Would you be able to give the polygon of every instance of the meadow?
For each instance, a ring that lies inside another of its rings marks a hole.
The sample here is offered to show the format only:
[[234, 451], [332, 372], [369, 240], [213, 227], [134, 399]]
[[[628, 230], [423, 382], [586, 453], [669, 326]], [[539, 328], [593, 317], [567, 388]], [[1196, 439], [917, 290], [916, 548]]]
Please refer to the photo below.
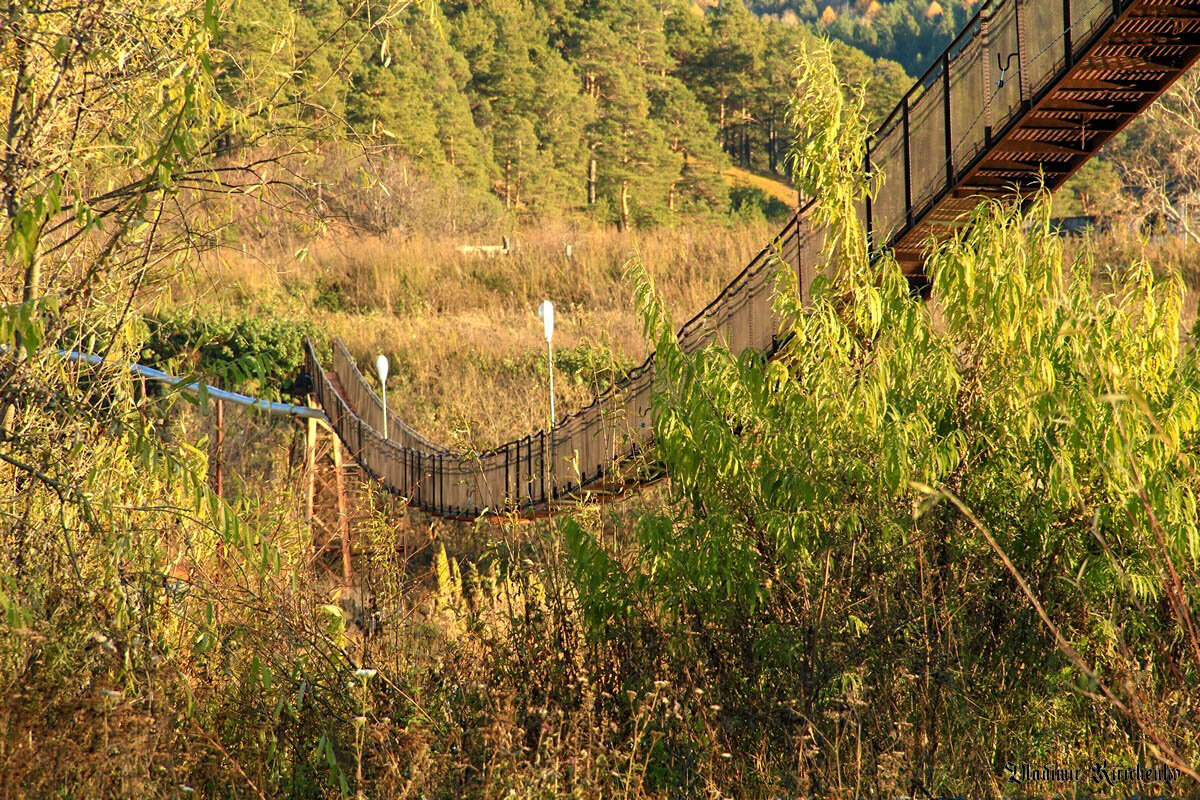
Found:
[[[161, 310], [175, 317], [206, 316], [281, 318], [307, 323], [324, 338], [339, 336], [364, 368], [381, 352], [390, 359], [389, 401], [395, 413], [438, 440], [463, 447], [486, 447], [543, 426], [549, 414], [545, 344], [535, 310], [542, 300], [551, 299], [558, 309], [555, 341], [560, 413], [585, 403], [612, 378], [642, 361], [648, 352], [625, 274], [634, 258], [649, 266], [672, 312], [682, 321], [704, 306], [773, 235], [775, 226], [764, 221], [738, 225], [715, 219], [713, 224], [621, 233], [580, 222], [469, 236], [328, 234], [307, 244], [303, 261], [294, 258], [298, 246], [288, 241], [263, 251], [219, 250], [209, 255], [171, 289], [171, 300]], [[514, 251], [501, 257], [459, 253], [458, 245], [499, 242], [501, 235], [511, 235]]]

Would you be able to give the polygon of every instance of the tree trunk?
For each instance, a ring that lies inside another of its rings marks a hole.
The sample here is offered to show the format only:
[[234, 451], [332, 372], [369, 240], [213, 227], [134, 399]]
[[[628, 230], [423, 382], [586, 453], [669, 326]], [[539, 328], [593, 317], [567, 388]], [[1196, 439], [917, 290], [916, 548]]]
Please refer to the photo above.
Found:
[[511, 194], [511, 159], [507, 159], [505, 166], [505, 177], [504, 200], [506, 208], [511, 208], [512, 201]]
[[776, 134], [774, 117], [772, 116], [768, 125], [768, 130], [767, 151], [769, 168], [770, 172], [774, 175], [778, 174], [777, 169], [778, 164], [776, 148]]
[[743, 104], [742, 114], [743, 118], [742, 133], [742, 154], [744, 167], [749, 170], [751, 166], [750, 145], [750, 138], [751, 124], [747, 106]]
[[[25, 11], [23, 4], [9, 3], [7, 33], [13, 37], [17, 64], [4, 140], [5, 153], [3, 167], [3, 204], [9, 234], [13, 231], [19, 209], [17, 195], [23, 164], [17, 146], [25, 121], [26, 109], [31, 83], [27, 60], [28, 37], [23, 18]], [[22, 301], [27, 303], [40, 293], [41, 265], [37, 255], [40, 243], [35, 241], [30, 244], [23, 276]], [[6, 402], [0, 409], [0, 433], [6, 438], [12, 429], [15, 417], [15, 405]], [[15, 351], [18, 359], [25, 359], [22, 338], [19, 330], [14, 337]]]
[[597, 162], [594, 156], [589, 158], [588, 165], [587, 192], [587, 202], [590, 207], [596, 205], [596, 188]]
[[521, 188], [522, 170], [523, 142], [518, 140], [517, 176], [516, 187], [516, 191], [514, 201], [514, 205], [519, 207], [521, 200]]
[[729, 144], [728, 128], [726, 122], [726, 108], [723, 96], [719, 108], [719, 129], [722, 140], [722, 146], [723, 152], [729, 153], [730, 149]]
[[[19, 208], [17, 194], [23, 169], [22, 158], [17, 146], [17, 141], [21, 136], [26, 120], [26, 108], [31, 82], [26, 55], [29, 38], [22, 24], [25, 13], [21, 4], [12, 4], [8, 18], [9, 30], [14, 32], [13, 38], [17, 63], [5, 135], [5, 158], [3, 168], [3, 196], [4, 208], [10, 231], [15, 224]], [[40, 288], [41, 268], [36, 252], [38, 245], [33, 243], [27, 257], [23, 278], [22, 301], [27, 303], [39, 294]], [[18, 334], [17, 342], [19, 350], [20, 343]], [[22, 25], [22, 30], [17, 30], [18, 25]]]
[[629, 220], [629, 186], [627, 180], [623, 180], [621, 185], [620, 206], [620, 230], [623, 232], [628, 230]]

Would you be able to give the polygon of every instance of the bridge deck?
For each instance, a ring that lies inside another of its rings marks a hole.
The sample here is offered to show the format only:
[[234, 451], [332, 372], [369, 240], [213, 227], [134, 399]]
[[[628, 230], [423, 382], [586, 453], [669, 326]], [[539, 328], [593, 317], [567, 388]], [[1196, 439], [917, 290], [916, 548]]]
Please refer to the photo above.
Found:
[[[899, 105], [871, 146], [872, 162], [884, 169], [890, 182], [868, 212], [867, 223], [876, 243], [891, 245], [907, 273], [919, 272], [930, 237], [960, 219], [983, 196], [1029, 195], [1043, 186], [1056, 190], [1120, 130], [1158, 98], [1200, 55], [1200, 4], [1186, 0], [1026, 0], [986, 7]], [[930, 177], [930, 164], [944, 169], [944, 178]]]

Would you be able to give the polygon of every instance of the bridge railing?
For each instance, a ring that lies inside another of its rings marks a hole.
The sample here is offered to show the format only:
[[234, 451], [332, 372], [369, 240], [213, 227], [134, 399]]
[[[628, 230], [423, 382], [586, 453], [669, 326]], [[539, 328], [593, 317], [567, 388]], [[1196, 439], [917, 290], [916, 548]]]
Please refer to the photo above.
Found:
[[[902, 99], [868, 145], [867, 163], [884, 174], [882, 190], [862, 208], [874, 246], [888, 246], [913, 227], [992, 147], [1093, 41], [1112, 17], [1132, 0], [991, 0], [980, 11]], [[344, 395], [338, 392], [309, 351], [320, 400], [355, 459], [389, 489], [408, 498], [413, 505], [442, 515], [470, 517], [487, 512], [534, 508], [614, 482], [614, 466], [645, 452], [652, 438], [651, 401], [655, 377], [653, 355], [588, 406], [553, 426], [481, 453], [455, 453], [416, 432], [395, 415], [388, 414], [388, 438], [381, 437], [383, 406], [340, 341], [334, 345], [333, 369]], [[737, 353], [749, 349], [770, 354], [778, 345], [780, 322], [773, 313], [771, 299], [777, 269], [782, 265], [797, 272], [804, 296], [823, 262], [821, 240], [808, 221], [806, 209], [796, 214], [774, 240], [704, 309], [679, 329], [680, 347], [690, 353], [718, 340]], [[1002, 168], [988, 176], [1000, 189], [1025, 173], [1015, 167], [1010, 176]], [[1002, 165], [1003, 156], [988, 156]]]
[[[1131, 0], [989, 0], [907, 93], [869, 143], [866, 162], [885, 176], [880, 192], [862, 208], [874, 246], [888, 246], [909, 230], [976, 164], [1054, 81]], [[474, 509], [537, 505], [600, 483], [612, 463], [641, 450], [649, 428], [649, 398], [654, 376], [652, 358], [586, 408], [551, 428], [473, 456], [453, 453], [407, 426], [398, 415], [388, 415], [387, 442], [376, 433], [383, 425], [382, 404], [340, 342], [336, 342], [332, 366], [343, 391], [347, 411], [367, 433], [350, 432], [363, 442], [360, 458], [391, 487], [432, 508]], [[750, 348], [769, 353], [776, 346], [779, 323], [770, 309], [776, 255], [798, 272], [805, 295], [820, 259], [820, 241], [801, 212], [709, 305], [679, 329], [680, 345], [690, 353], [718, 339], [737, 352]], [[1016, 168], [1009, 174], [996, 169], [987, 176], [1000, 189], [1027, 174]]]
[[[1092, 42], [1110, 19], [1119, 14], [1133, 0], [992, 0], [986, 3], [906, 94], [876, 132], [867, 148], [867, 163], [885, 176], [882, 188], [865, 210], [866, 226], [877, 249], [890, 246], [921, 220], [931, 207], [966, 174], [1017, 119], [1037, 101]], [[1002, 170], [994, 177], [999, 190], [1029, 175], [1016, 168], [1006, 175]]]
[[[866, 147], [866, 164], [885, 178], [879, 193], [863, 202], [861, 213], [874, 249], [894, 246], [900, 258], [913, 258], [916, 228], [926, 219], [949, 224], [958, 204], [939, 205], [954, 187], [969, 186], [971, 192], [1010, 192], [1016, 183], [1034, 187], [1033, 163], [1046, 172], [1049, 182], [1064, 178], [1087, 151], [1085, 123], [1111, 121], [1110, 134], [1129, 114], [1129, 108], [1103, 83], [1082, 83], [1115, 71], [1127, 78], [1138, 71], [1138, 58], [1121, 54], [1121, 44], [1096, 42], [1135, 1], [1151, 5], [1159, 0], [989, 0], [903, 98]], [[465, 517], [542, 507], [552, 502], [620, 485], [619, 465], [645, 453], [653, 437], [651, 402], [656, 378], [654, 354], [586, 407], [553, 426], [481, 453], [451, 453], [389, 416], [389, 436], [380, 436], [383, 407], [343, 347], [335, 346], [333, 380], [321, 368], [310, 345], [309, 358], [320, 401], [353, 457], [389, 489], [407, 497], [414, 506], [447, 516]], [[772, 289], [780, 267], [796, 271], [804, 300], [826, 260], [822, 239], [809, 220], [806, 205], [706, 308], [678, 329], [679, 344], [689, 354], [717, 341], [740, 353], [748, 348], [771, 355], [780, 345], [780, 323], [772, 308]], [[1062, 80], [1087, 53], [1089, 61], [1069, 85]], [[1134, 26], [1160, 24], [1173, 18], [1151, 15]], [[1036, 106], [1037, 126], [1018, 127]]]
[[[342, 341], [334, 338], [332, 350], [331, 367], [337, 376], [350, 406], [364, 421], [377, 431], [382, 431], [384, 414], [382, 401], [369, 385]], [[387, 418], [389, 439], [411, 448], [431, 453], [447, 453], [448, 449], [421, 434], [406, 424], [399, 415], [389, 414]]]
[[[866, 160], [886, 179], [878, 194], [862, 208], [875, 246], [889, 245], [911, 228], [966, 174], [1093, 40], [1111, 16], [1117, 14], [1132, 0], [996, 0], [988, 1], [902, 99], [869, 144]], [[407, 497], [416, 506], [436, 513], [465, 516], [541, 506], [612, 481], [613, 466], [643, 452], [653, 436], [650, 409], [655, 374], [653, 356], [589, 405], [553, 426], [478, 454], [455, 453], [416, 432], [395, 415], [389, 415], [387, 440], [378, 433], [383, 423], [382, 404], [340, 342], [334, 345], [333, 369], [345, 395], [338, 394], [312, 357], [323, 404], [356, 459], [388, 488]], [[781, 232], [711, 303], [679, 329], [680, 347], [690, 353], [718, 340], [735, 351], [771, 352], [777, 347], [780, 322], [773, 313], [771, 300], [776, 270], [781, 264], [797, 272], [804, 295], [822, 263], [821, 242], [803, 212], [798, 212]], [[1002, 168], [990, 176], [1000, 188], [1024, 174], [1016, 167], [1008, 176]]]

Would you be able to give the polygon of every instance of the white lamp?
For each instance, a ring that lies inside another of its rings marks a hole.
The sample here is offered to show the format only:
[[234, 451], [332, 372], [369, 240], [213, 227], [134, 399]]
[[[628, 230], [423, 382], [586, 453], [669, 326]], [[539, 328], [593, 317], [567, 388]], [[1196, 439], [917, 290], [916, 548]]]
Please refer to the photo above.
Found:
[[378, 376], [380, 380], [382, 391], [383, 429], [382, 434], [384, 441], [388, 439], [387, 409], [386, 396], [386, 380], [388, 375], [389, 367], [388, 360], [385, 355], [380, 354], [377, 358], [375, 363]]
[[552, 341], [554, 326], [554, 305], [547, 299], [537, 309], [538, 318], [543, 322], [545, 336], [548, 348], [548, 358], [550, 381], [550, 423], [552, 427], [555, 423], [555, 402], [553, 377], [554, 373], [553, 364]]

